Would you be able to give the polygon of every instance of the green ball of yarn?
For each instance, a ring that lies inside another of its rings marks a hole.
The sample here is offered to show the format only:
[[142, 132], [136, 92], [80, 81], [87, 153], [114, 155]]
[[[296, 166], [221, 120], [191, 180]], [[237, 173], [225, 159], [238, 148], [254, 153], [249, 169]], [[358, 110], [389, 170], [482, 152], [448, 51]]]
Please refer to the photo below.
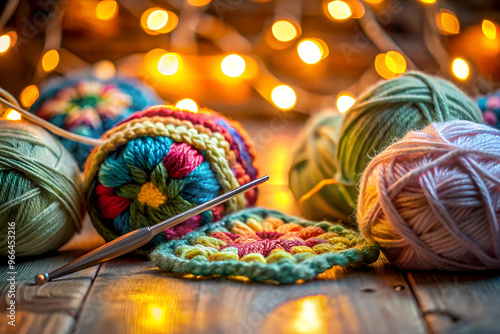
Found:
[[[16, 257], [38, 255], [57, 249], [70, 239], [73, 234], [81, 228], [81, 221], [84, 214], [83, 187], [76, 161], [57, 139], [38, 126], [23, 122], [16, 122], [0, 120], [0, 256], [11, 254], [10, 250], [14, 249]], [[15, 236], [15, 248], [13, 241], [9, 236]]]
[[[344, 185], [337, 183], [334, 177], [337, 172], [337, 167], [332, 157], [335, 156], [343, 119], [342, 115], [330, 113], [321, 113], [308, 121], [295, 149], [289, 174], [289, 186], [296, 200], [303, 215], [310, 219], [319, 220], [335, 217], [346, 221], [351, 208], [348, 204], [355, 198]], [[332, 205], [331, 198], [341, 198], [344, 200], [338, 205]]]
[[[307, 150], [296, 153], [290, 177], [290, 186], [305, 215], [321, 218], [352, 220], [358, 194], [358, 182], [365, 167], [375, 155], [410, 131], [424, 128], [432, 122], [444, 122], [452, 120], [465, 120], [482, 123], [483, 119], [481, 112], [476, 104], [453, 84], [443, 79], [416, 72], [408, 72], [395, 79], [383, 81], [364, 92], [345, 116], [339, 129], [338, 121], [324, 119], [311, 128], [307, 128], [301, 141]], [[311, 198], [306, 201], [303, 194], [308, 194], [305, 198]], [[310, 167], [297, 168], [302, 165]], [[329, 119], [334, 116], [324, 116]]]

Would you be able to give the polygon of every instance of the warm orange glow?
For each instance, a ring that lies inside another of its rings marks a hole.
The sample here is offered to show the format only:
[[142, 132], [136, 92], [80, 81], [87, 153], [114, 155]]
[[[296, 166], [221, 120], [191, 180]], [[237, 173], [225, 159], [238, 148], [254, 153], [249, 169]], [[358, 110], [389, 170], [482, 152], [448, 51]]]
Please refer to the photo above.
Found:
[[450, 11], [442, 8], [440, 13], [436, 15], [436, 23], [438, 27], [442, 34], [449, 35], [454, 34], [458, 34], [460, 29], [460, 25], [458, 20], [456, 16], [453, 12]]
[[5, 119], [13, 121], [20, 121], [22, 117], [20, 113], [13, 109], [8, 109], [5, 113]]
[[163, 315], [163, 310], [157, 307], [152, 307], [151, 310], [151, 316], [152, 320], [156, 321], [157, 322], [161, 322]]
[[194, 113], [197, 113], [199, 109], [197, 104], [194, 100], [186, 98], [187, 99], [180, 100], [176, 105], [177, 108], [187, 110]]
[[347, 92], [342, 92], [338, 94], [336, 103], [337, 109], [342, 114], [347, 112], [354, 104], [356, 100], [355, 99], [351, 93]]
[[352, 13], [351, 9], [347, 3], [343, 1], [339, 1], [338, 0], [328, 3], [327, 7], [329, 15], [334, 19], [339, 20], [343, 20], [348, 18], [351, 17]]
[[31, 107], [31, 106], [36, 100], [39, 96], [39, 91], [36, 85], [30, 85], [23, 89], [23, 90], [20, 95], [20, 100], [22, 105], [26, 108]]
[[271, 97], [274, 104], [279, 108], [283, 110], [291, 110], [295, 106], [297, 101], [297, 97], [295, 92], [290, 86], [284, 85], [279, 85], [272, 90]]
[[94, 75], [99, 78], [106, 80], [106, 79], [110, 79], [114, 77], [116, 73], [116, 69], [114, 65], [111, 61], [107, 60], [103, 60], [96, 62], [94, 65]]
[[178, 18], [176, 14], [172, 12], [157, 7], [155, 8], [151, 8], [147, 10], [142, 14], [141, 19], [141, 25], [144, 30], [149, 34], [153, 35], [171, 32], [176, 27], [178, 22]]
[[366, 0], [364, 1], [370, 4], [379, 4], [383, 2], [385, 0]]
[[53, 49], [48, 51], [43, 55], [41, 63], [42, 65], [43, 70], [47, 72], [54, 70], [57, 66], [59, 62], [59, 54], [57, 50]]
[[386, 60], [386, 55], [387, 54], [383, 53], [377, 55], [374, 63], [376, 72], [383, 78], [386, 79], [394, 78], [395, 77], [395, 73], [388, 68]]
[[293, 327], [295, 333], [327, 333], [326, 324], [326, 320], [324, 317], [324, 312], [327, 301], [326, 297], [320, 295], [318, 296], [314, 296], [306, 297], [296, 302], [297, 312], [293, 319]]
[[298, 44], [297, 49], [299, 56], [305, 63], [309, 64], [313, 64], [317, 63], [328, 55], [328, 48], [325, 42], [321, 40], [314, 38], [309, 38], [303, 40]]
[[221, 63], [221, 69], [223, 73], [227, 76], [232, 77], [238, 77], [242, 75], [244, 73], [246, 65], [245, 61], [241, 56], [234, 54], [225, 57]]
[[182, 61], [179, 55], [175, 53], [166, 53], [159, 59], [158, 64], [158, 69], [161, 74], [169, 76], [173, 75], [178, 72], [180, 67], [181, 67]]
[[212, 1], [210, 0], [188, 0], [188, 2], [190, 5], [199, 7], [204, 6], [210, 3]]
[[407, 64], [406, 60], [403, 55], [396, 51], [389, 51], [386, 53], [385, 60], [386, 66], [393, 72], [396, 74], [401, 74], [405, 72], [406, 70]]
[[487, 20], [483, 20], [482, 25], [482, 29], [483, 33], [488, 39], [492, 39], [492, 40], [496, 38], [496, 24], [491, 21]]
[[0, 36], [0, 53], [2, 53], [8, 50], [11, 45], [11, 40], [10, 36], [6, 34], [7, 35], [4, 35]]
[[365, 12], [365, 8], [363, 4], [358, 0], [351, 0], [349, 4], [352, 13], [351, 17], [355, 19], [358, 19], [364, 16]]
[[106, 21], [110, 20], [117, 16], [118, 12], [118, 3], [114, 0], [102, 0], [97, 4], [96, 9], [96, 17], [101, 20]]
[[452, 71], [454, 75], [458, 78], [462, 80], [464, 80], [469, 76], [469, 72], [470, 72], [469, 66], [465, 60], [460, 58], [455, 58], [452, 63]]
[[290, 41], [294, 39], [298, 36], [298, 30], [295, 25], [291, 22], [286, 20], [280, 20], [275, 22], [272, 26], [272, 31], [273, 35], [277, 40], [282, 42], [286, 42]]
[[433, 4], [437, 1], [435, 0], [420, 0], [420, 2], [427, 4]]

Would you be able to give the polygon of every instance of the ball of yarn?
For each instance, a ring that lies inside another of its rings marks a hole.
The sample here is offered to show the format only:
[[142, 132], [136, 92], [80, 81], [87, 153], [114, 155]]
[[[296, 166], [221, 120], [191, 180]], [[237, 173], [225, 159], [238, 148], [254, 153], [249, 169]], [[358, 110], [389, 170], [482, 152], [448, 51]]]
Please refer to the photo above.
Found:
[[[353, 201], [352, 196], [343, 184], [338, 183], [334, 178], [338, 168], [333, 160], [336, 152], [343, 116], [338, 114], [328, 113], [322, 113], [309, 120], [297, 142], [298, 146], [295, 149], [289, 175], [289, 186], [296, 200], [303, 215], [309, 219], [320, 220], [331, 217], [335, 217], [347, 221], [348, 217], [346, 213], [352, 211], [348, 203]], [[330, 198], [343, 198], [342, 202], [333, 203]]]
[[479, 98], [478, 98], [477, 102], [479, 107], [483, 113], [483, 116], [486, 123], [500, 129], [500, 90], [496, 92]]
[[[88, 158], [85, 168], [85, 183], [87, 191], [88, 210], [94, 225], [99, 233], [108, 241], [112, 240], [126, 233], [139, 228], [153, 225], [257, 178], [257, 171], [254, 165], [254, 148], [247, 135], [237, 122], [230, 121], [219, 114], [209, 110], [204, 110], [194, 113], [171, 106], [157, 106], [134, 114], [124, 121], [104, 134], [103, 139], [107, 141], [104, 145], [95, 149]], [[236, 211], [255, 203], [257, 194], [255, 189], [228, 201], [224, 204], [209, 210], [155, 236], [152, 242], [144, 247], [143, 252], [161, 242], [178, 238], [204, 224], [221, 219], [223, 214]]]
[[[140, 81], [130, 78], [114, 78], [106, 80], [95, 77], [74, 78], [54, 79], [48, 82], [41, 92], [40, 96], [31, 107], [30, 111], [50, 122], [71, 132], [85, 136], [95, 138], [101, 137], [103, 133], [128, 116], [133, 112], [140, 110], [152, 105], [159, 104], [160, 100], [153, 90]], [[59, 138], [62, 143], [75, 157], [80, 167], [82, 168], [93, 147], [63, 138]]]
[[81, 226], [81, 221], [84, 214], [83, 187], [80, 177], [80, 172], [75, 160], [56, 138], [38, 126], [23, 122], [0, 121], [0, 256], [6, 256], [9, 252], [12, 238], [7, 237], [15, 235], [15, 256], [22, 256], [39, 255], [56, 249], [63, 245]]
[[343, 122], [339, 141], [335, 159], [337, 166], [336, 182], [347, 184], [346, 188], [353, 198], [353, 202], [346, 202], [346, 197], [333, 197], [329, 199], [334, 206], [344, 207], [347, 203], [351, 208], [345, 211], [344, 215], [351, 215], [354, 211], [358, 191], [357, 185], [362, 172], [372, 157], [393, 142], [401, 138], [409, 131], [423, 128], [433, 122], [444, 122], [457, 119], [478, 122], [483, 122], [482, 114], [476, 104], [449, 81], [417, 72], [409, 72], [395, 79], [383, 81], [365, 92], [346, 115]]
[[377, 242], [387, 257], [395, 266], [406, 269], [479, 270], [500, 268], [500, 130], [481, 124], [464, 121], [452, 121], [444, 123], [434, 123], [422, 130], [410, 132], [400, 141], [393, 144], [376, 156], [367, 167], [361, 179], [357, 216], [360, 230], [368, 240]]

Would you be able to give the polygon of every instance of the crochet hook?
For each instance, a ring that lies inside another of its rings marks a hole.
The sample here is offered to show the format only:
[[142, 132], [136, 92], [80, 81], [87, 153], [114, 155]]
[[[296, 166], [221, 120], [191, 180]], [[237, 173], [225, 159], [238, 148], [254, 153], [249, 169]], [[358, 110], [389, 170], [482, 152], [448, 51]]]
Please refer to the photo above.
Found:
[[64, 266], [49, 273], [38, 274], [35, 278], [36, 284], [41, 285], [53, 279], [61, 277], [103, 262], [131, 252], [151, 241], [154, 236], [167, 229], [177, 225], [190, 218], [212, 208], [261, 184], [269, 180], [267, 175], [239, 187], [179, 214], [155, 225], [138, 229], [128, 233], [96, 249]]

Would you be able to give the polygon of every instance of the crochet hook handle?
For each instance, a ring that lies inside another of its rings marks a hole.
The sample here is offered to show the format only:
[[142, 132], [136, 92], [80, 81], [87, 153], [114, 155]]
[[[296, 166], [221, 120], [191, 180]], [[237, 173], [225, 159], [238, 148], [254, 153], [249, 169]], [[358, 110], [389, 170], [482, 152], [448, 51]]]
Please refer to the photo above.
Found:
[[97, 264], [117, 257], [128, 253], [148, 243], [155, 235], [184, 221], [194, 216], [212, 208], [261, 184], [269, 179], [269, 176], [264, 176], [199, 205], [151, 227], [144, 227], [128, 233], [96, 249], [66, 265], [50, 273], [38, 274], [35, 278], [36, 284], [41, 285], [53, 279], [70, 274]]

